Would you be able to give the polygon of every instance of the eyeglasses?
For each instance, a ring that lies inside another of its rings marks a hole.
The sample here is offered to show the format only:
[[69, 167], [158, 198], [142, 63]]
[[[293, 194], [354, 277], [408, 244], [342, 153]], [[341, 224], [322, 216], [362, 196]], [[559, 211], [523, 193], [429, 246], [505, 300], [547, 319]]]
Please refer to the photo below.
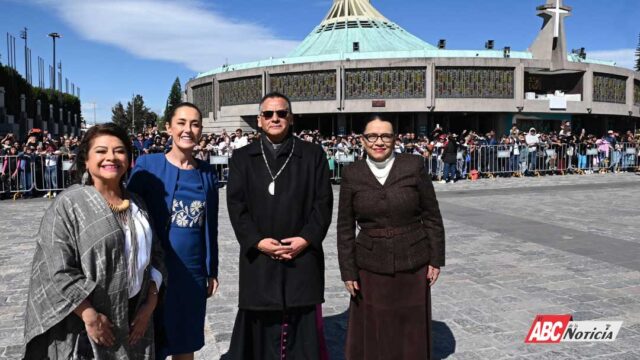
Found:
[[382, 139], [383, 142], [388, 143], [393, 142], [394, 138], [394, 134], [390, 134], [388, 133], [380, 134], [371, 133], [367, 134], [362, 135], [367, 141], [371, 143], [375, 143], [379, 138]]
[[266, 119], [270, 119], [272, 118], [274, 114], [276, 114], [278, 118], [286, 118], [289, 114], [289, 110], [281, 110], [273, 111], [270, 110], [266, 111], [262, 111], [260, 115]]

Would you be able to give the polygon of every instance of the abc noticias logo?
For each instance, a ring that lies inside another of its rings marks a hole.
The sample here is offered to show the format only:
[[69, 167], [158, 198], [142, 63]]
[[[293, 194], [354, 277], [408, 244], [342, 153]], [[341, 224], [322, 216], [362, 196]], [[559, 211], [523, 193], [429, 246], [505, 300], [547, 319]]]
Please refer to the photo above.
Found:
[[610, 342], [615, 340], [622, 325], [622, 321], [572, 321], [572, 315], [537, 315], [534, 320], [525, 340], [525, 343], [549, 343], [572, 342]]

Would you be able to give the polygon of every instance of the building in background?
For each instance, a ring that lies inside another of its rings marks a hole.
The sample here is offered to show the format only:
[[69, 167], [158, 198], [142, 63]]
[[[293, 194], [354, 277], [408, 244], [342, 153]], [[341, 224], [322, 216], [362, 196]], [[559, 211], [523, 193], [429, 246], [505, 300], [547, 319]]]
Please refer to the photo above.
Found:
[[547, 0], [536, 12], [544, 20], [540, 33], [527, 51], [515, 51], [507, 47], [495, 50], [493, 40], [488, 40], [482, 50], [448, 50], [444, 39], [434, 46], [414, 36], [376, 10], [369, 0], [334, 0], [332, 7], [322, 22], [287, 57], [234, 65], [227, 65], [199, 75], [187, 84], [187, 98], [203, 110], [205, 131], [255, 128], [259, 101], [266, 92], [279, 91], [291, 98], [296, 116], [295, 130], [320, 129], [323, 134], [340, 134], [362, 131], [367, 114], [372, 112], [387, 113], [401, 132], [429, 133], [437, 123], [451, 131], [469, 129], [506, 133], [514, 123], [522, 129], [534, 126], [542, 131], [559, 129], [561, 120], [571, 120], [574, 128], [586, 128], [598, 134], [610, 128], [635, 129], [640, 119], [640, 73], [617, 66], [612, 62], [590, 59], [583, 49], [568, 52], [564, 24], [572, 9], [560, 0]]

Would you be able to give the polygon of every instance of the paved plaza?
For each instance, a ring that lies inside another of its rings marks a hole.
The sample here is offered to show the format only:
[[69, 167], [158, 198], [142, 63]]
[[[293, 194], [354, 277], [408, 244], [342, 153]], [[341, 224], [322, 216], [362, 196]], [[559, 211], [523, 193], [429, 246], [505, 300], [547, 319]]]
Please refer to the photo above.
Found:
[[[447, 265], [432, 293], [436, 358], [461, 359], [640, 359], [640, 238], [638, 234], [640, 194], [640, 177], [633, 174], [599, 175], [486, 180], [435, 185], [446, 227]], [[0, 357], [15, 359], [20, 357], [24, 310], [34, 235], [49, 200], [0, 201]], [[238, 291], [238, 245], [232, 232], [225, 205], [220, 209], [220, 292], [209, 301], [206, 325], [207, 346], [195, 356], [200, 359], [217, 359], [227, 351], [235, 316]], [[572, 314], [575, 320], [623, 320], [622, 328], [615, 343], [569, 343], [553, 345], [531, 345], [523, 343], [535, 314]], [[335, 228], [339, 189], [336, 185], [333, 223], [325, 243], [326, 263], [325, 328], [332, 359], [341, 359], [346, 327], [348, 299], [338, 271]], [[221, 193], [221, 204], [225, 204], [225, 189]]]

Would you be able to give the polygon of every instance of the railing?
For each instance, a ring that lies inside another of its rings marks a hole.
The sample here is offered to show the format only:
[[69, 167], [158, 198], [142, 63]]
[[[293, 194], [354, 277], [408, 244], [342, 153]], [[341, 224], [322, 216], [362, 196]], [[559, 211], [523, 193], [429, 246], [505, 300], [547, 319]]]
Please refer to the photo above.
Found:
[[228, 179], [228, 166], [230, 155], [211, 155], [208, 162], [216, 168], [217, 176], [219, 184], [226, 184]]
[[[456, 169], [459, 178], [471, 178], [474, 172], [478, 177], [515, 176], [537, 176], [551, 174], [561, 175], [570, 174], [585, 174], [601, 172], [637, 171], [639, 166], [640, 145], [631, 143], [618, 143], [614, 145], [598, 146], [594, 144], [538, 144], [532, 147], [519, 144], [510, 144], [471, 146], [462, 148], [457, 154]], [[443, 177], [443, 170], [442, 153], [435, 151], [427, 158], [425, 166], [428, 172], [438, 179]]]
[[36, 158], [34, 178], [35, 190], [46, 193], [51, 196], [55, 193], [63, 190], [71, 185], [76, 176], [73, 157], [66, 155], [47, 154], [49, 155], [41, 155]]
[[[598, 172], [640, 171], [640, 145], [630, 143], [619, 143], [609, 147], [608, 152], [603, 145], [600, 149], [594, 144], [590, 145], [580, 144], [551, 144], [541, 143], [533, 147], [522, 144], [476, 145], [461, 146], [455, 157], [455, 163], [448, 165], [443, 161], [443, 147], [437, 147], [430, 151], [424, 151], [422, 155], [415, 155], [424, 157], [426, 171], [436, 180], [441, 180], [446, 177], [445, 172], [449, 167], [454, 168], [457, 179], [471, 179], [483, 177], [511, 177], [576, 174], [586, 174]], [[332, 180], [339, 183], [343, 167], [360, 158], [360, 154], [353, 150], [347, 150], [346, 154], [340, 155], [338, 149], [332, 148], [326, 149], [332, 172]]]
[[33, 178], [34, 168], [33, 160], [36, 158], [31, 155], [19, 154], [21, 155], [6, 155], [0, 156], [0, 194], [3, 198], [12, 197], [16, 199], [24, 194], [31, 194], [34, 188]]
[[[425, 170], [436, 180], [446, 179], [445, 170], [454, 169], [456, 179], [472, 179], [480, 178], [536, 176], [548, 175], [585, 174], [627, 171], [640, 171], [640, 145], [633, 143], [618, 143], [614, 145], [592, 144], [541, 144], [531, 147], [521, 144], [478, 145], [462, 146], [455, 156], [455, 163], [445, 164], [442, 158], [443, 148], [435, 148], [432, 152], [425, 151], [420, 156], [424, 157]], [[0, 194], [1, 198], [41, 195], [52, 197], [72, 184], [77, 175], [72, 156], [57, 154], [34, 155], [30, 154], [0, 155]], [[340, 184], [343, 168], [364, 156], [361, 148], [332, 148], [324, 147], [333, 183]], [[219, 181], [222, 186], [228, 182], [228, 165], [231, 155], [217, 155], [213, 152], [208, 154], [208, 162], [216, 168]]]
[[56, 155], [52, 154], [44, 155], [38, 155], [24, 153], [17, 155], [6, 155], [0, 156], [0, 195], [5, 198], [10, 196], [16, 199], [22, 196], [31, 196], [43, 192], [49, 196], [53, 196], [55, 192], [61, 191], [71, 185], [74, 174], [73, 160], [68, 155]]

